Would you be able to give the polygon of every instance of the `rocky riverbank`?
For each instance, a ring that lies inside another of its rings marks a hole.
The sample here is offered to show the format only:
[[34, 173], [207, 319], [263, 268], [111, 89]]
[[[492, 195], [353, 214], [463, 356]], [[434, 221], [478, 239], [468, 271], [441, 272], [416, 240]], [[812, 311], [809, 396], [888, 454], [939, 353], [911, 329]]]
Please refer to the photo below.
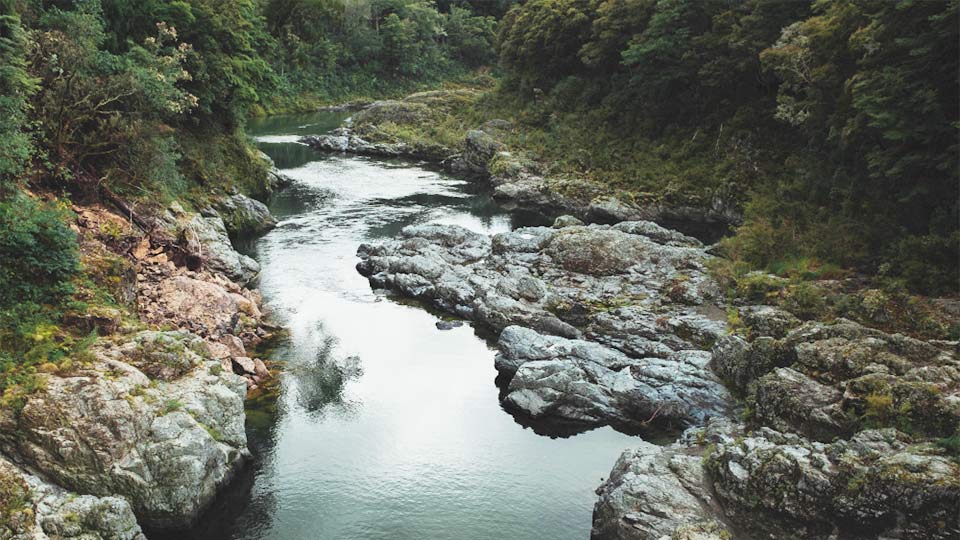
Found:
[[[453, 144], [439, 145], [411, 138], [393, 126], [412, 126], [431, 118], [426, 104], [451, 99], [435, 92], [369, 105], [333, 134], [302, 140], [318, 150], [424, 160], [491, 184], [495, 198], [508, 207], [519, 207], [557, 218], [553, 227], [524, 228], [490, 237], [455, 226], [407, 226], [396, 240], [360, 247], [358, 269], [375, 288], [387, 288], [483, 326], [498, 335], [496, 365], [503, 404], [521, 422], [549, 435], [566, 435], [603, 424], [647, 436], [685, 430], [673, 444], [661, 447], [647, 443], [624, 453], [597, 493], [593, 539], [850, 538], [960, 538], [960, 461], [956, 451], [960, 427], [960, 361], [956, 342], [925, 341], [872, 328], [841, 318], [804, 322], [799, 317], [813, 318], [801, 303], [796, 313], [772, 305], [728, 305], [730, 298], [706, 269], [713, 257], [699, 241], [654, 223], [674, 225], [688, 231], [719, 230], [738, 221], [738, 212], [719, 195], [693, 206], [615, 193], [580, 178], [544, 178], [537, 163], [515, 153], [503, 142], [513, 126], [505, 120], [488, 120]], [[873, 305], [884, 295], [868, 291], [851, 299]], [[774, 276], [755, 275], [746, 282], [779, 284]], [[872, 315], [874, 307], [862, 319], [889, 325], [890, 318]]]
[[415, 131], [432, 118], [433, 110], [448, 108], [459, 100], [475, 98], [476, 91], [462, 89], [416, 93], [401, 100], [386, 100], [366, 104], [337, 130], [330, 134], [304, 137], [301, 142], [323, 152], [341, 152], [389, 158], [405, 158], [434, 163], [452, 172], [466, 175], [491, 184], [494, 197], [505, 206], [534, 211], [552, 219], [561, 215], [571, 215], [590, 223], [612, 223], [642, 220], [653, 221], [705, 236], [713, 235], [740, 221], [740, 210], [719, 192], [699, 201], [673, 201], [631, 193], [612, 193], [609, 188], [583, 178], [552, 177], [544, 175], [539, 164], [510, 148], [504, 139], [515, 128], [511, 122], [500, 119], [488, 120], [462, 134], [460, 139], [444, 144], [428, 137], [398, 137], [383, 126], [406, 126]]
[[[461, 97], [435, 92], [370, 104], [334, 133], [301, 141], [319, 150], [424, 160], [490, 183], [499, 202], [558, 218], [552, 228], [534, 227], [488, 237], [454, 226], [408, 226], [395, 241], [360, 246], [358, 270], [377, 288], [388, 288], [484, 326], [499, 335], [496, 361], [504, 406], [539, 432], [564, 435], [603, 424], [641, 435], [686, 429], [673, 445], [661, 447], [645, 443], [623, 455], [598, 491], [593, 539], [824, 538], [960, 538], [960, 364], [957, 341], [920, 340], [890, 332], [905, 311], [925, 318], [901, 326], [922, 331], [933, 319], [911, 304], [885, 306], [888, 298], [878, 291], [858, 291], [841, 299], [874, 328], [809, 307], [825, 304], [823, 298], [798, 301], [795, 313], [773, 305], [731, 304], [706, 269], [712, 255], [696, 240], [652, 222], [697, 232], [717, 231], [739, 221], [738, 211], [720, 193], [694, 204], [617, 193], [581, 178], [545, 178], [539, 164], [506, 145], [512, 123], [490, 119], [452, 143], [439, 145], [415, 126], [437, 116], [428, 111]], [[787, 280], [758, 274], [743, 280], [750, 297], [772, 300]]]
[[[624, 454], [600, 489], [594, 517], [593, 539], [730, 538], [956, 538], [960, 531], [960, 461], [937, 441], [955, 437], [960, 421], [960, 363], [955, 342], [925, 341], [872, 329], [848, 320], [804, 323], [790, 312], [768, 305], [729, 307], [706, 268], [712, 257], [697, 240], [646, 221], [586, 226], [575, 218], [563, 217], [552, 227], [523, 228], [489, 237], [452, 225], [410, 226], [396, 240], [360, 247], [358, 269], [377, 288], [389, 288], [499, 333], [496, 361], [504, 406], [543, 434], [564, 435], [603, 424], [644, 435], [687, 429], [672, 446], [659, 447], [645, 442]], [[722, 307], [736, 314], [739, 334], [730, 334]]]
[[[263, 204], [235, 192], [211, 199], [211, 205], [194, 212], [175, 202], [162, 209], [151, 203], [74, 204], [84, 274], [110, 299], [94, 301], [64, 316], [64, 323], [98, 335], [83, 355], [68, 363], [41, 365], [41, 384], [13, 407], [0, 408], [0, 510], [2, 538], [71, 538], [143, 540], [142, 529], [161, 530], [189, 528], [250, 457], [244, 425], [244, 398], [273, 379], [267, 364], [247, 352], [278, 330], [267, 322], [255, 284], [260, 265], [234, 250], [229, 237], [263, 233], [277, 224]], [[274, 170], [272, 186], [285, 180]]]

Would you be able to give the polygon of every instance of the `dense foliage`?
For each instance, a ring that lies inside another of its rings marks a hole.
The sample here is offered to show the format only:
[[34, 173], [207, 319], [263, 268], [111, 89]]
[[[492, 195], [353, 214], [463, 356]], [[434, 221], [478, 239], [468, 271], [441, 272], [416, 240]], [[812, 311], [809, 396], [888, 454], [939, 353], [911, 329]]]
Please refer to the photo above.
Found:
[[437, 3], [421, 0], [267, 0], [264, 9], [268, 29], [277, 44], [270, 58], [281, 82], [280, 97], [301, 94], [351, 95], [360, 92], [381, 92], [404, 82], [436, 81], [462, 71], [490, 64], [495, 59], [493, 51], [496, 21], [490, 14], [500, 14], [512, 1], [449, 1]]
[[32, 150], [29, 138], [24, 129], [26, 114], [27, 99], [35, 84], [26, 71], [26, 65], [24, 56], [26, 44], [25, 35], [20, 23], [20, 18], [13, 4], [13, 0], [0, 0], [0, 196], [12, 177], [21, 172], [24, 163], [29, 157]]
[[[956, 292], [958, 283], [958, 111], [959, 4], [954, 1], [856, 0], [798, 2], [702, 0], [530, 0], [507, 13], [499, 29], [499, 53], [507, 92], [550, 112], [543, 125], [563, 138], [562, 114], [599, 121], [596, 138], [617, 148], [593, 151], [580, 168], [594, 170], [608, 167], [597, 156], [615, 159], [652, 148], [680, 164], [681, 183], [692, 192], [707, 184], [746, 203], [746, 222], [729, 246], [734, 254], [757, 266], [769, 266], [790, 257], [815, 257], [902, 277], [921, 291]], [[703, 179], [704, 162], [708, 171], [720, 179]], [[680, 149], [678, 157], [663, 145]], [[632, 188], [650, 189], [643, 182]]]
[[[63, 209], [27, 194], [125, 197], [164, 203], [176, 197], [189, 205], [235, 187], [257, 195], [266, 179], [266, 168], [242, 133], [249, 113], [297, 108], [354, 97], [393, 94], [499, 63], [502, 92], [485, 97], [477, 110], [459, 103], [449, 125], [420, 126], [428, 138], [462, 140], [463, 131], [507, 110], [521, 123], [507, 142], [543, 162], [545, 174], [579, 174], [607, 184], [613, 193], [700, 206], [720, 200], [744, 210], [744, 222], [726, 242], [731, 286], [751, 288], [748, 269], [763, 268], [783, 275], [832, 273], [839, 267], [864, 269], [881, 277], [898, 299], [904, 283], [926, 293], [956, 292], [959, 279], [958, 172], [960, 0], [743, 0], [235, 0], [0, 0], [0, 310], [0, 372], [66, 355], [72, 341], [55, 324], [78, 277], [77, 249]], [[812, 315], [827, 310], [816, 294], [793, 289], [782, 297]], [[828, 307], [840, 315], [864, 310], [859, 300]], [[904, 307], [893, 320], [917, 319], [917, 310]]]
[[[162, 194], [175, 197], [197, 184], [207, 190], [223, 184], [257, 185], [247, 177], [265, 174], [247, 155], [241, 125], [251, 111], [306, 104], [297, 99], [308, 94], [315, 101], [365, 92], [378, 93], [420, 84], [492, 62], [496, 20], [491, 15], [473, 15], [469, 1], [451, 1], [441, 4], [416, 0], [244, 0], [225, 2], [210, 0], [4, 0], [0, 5], [0, 117], [0, 172], [6, 182], [21, 173], [57, 187], [89, 192], [103, 189], [131, 196]], [[225, 155], [236, 165], [221, 173], [205, 161]], [[501, 13], [511, 2], [482, 3], [490, 13]]]
[[62, 197], [140, 200], [155, 209], [175, 198], [186, 204], [204, 205], [209, 197], [237, 188], [256, 197], [264, 192], [268, 168], [243, 133], [244, 120], [252, 111], [277, 108], [416, 86], [493, 62], [496, 15], [502, 14], [513, 1], [477, 2], [482, 14], [474, 15], [470, 1], [365, 0], [0, 0], [0, 382], [1, 404], [12, 404], [37, 383], [36, 371], [72, 361], [89, 341], [61, 324], [62, 313], [89, 311], [90, 302], [112, 304], [111, 296], [90, 280], [96, 269], [84, 268], [65, 204], [41, 201]]
[[64, 221], [64, 210], [52, 205], [39, 203], [27, 196], [18, 194], [0, 203], [0, 257], [4, 262], [0, 269], [0, 309], [8, 309], [22, 303], [45, 304], [54, 303], [70, 292], [69, 280], [78, 270], [76, 237]]

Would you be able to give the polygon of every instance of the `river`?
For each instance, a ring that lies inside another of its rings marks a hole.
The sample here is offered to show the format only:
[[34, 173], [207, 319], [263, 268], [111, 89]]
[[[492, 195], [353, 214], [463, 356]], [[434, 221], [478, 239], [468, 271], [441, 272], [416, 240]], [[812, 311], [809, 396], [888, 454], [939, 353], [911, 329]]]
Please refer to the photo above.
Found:
[[440, 315], [371, 287], [355, 270], [357, 246], [396, 235], [404, 225], [429, 222], [456, 223], [477, 231], [496, 233], [530, 222], [532, 218], [505, 212], [477, 185], [412, 163], [350, 156], [322, 156], [295, 141], [300, 135], [324, 133], [340, 124], [343, 114], [320, 113], [269, 118], [253, 122], [248, 131], [294, 183], [269, 204], [281, 225], [246, 248], [262, 265], [260, 287], [266, 303], [291, 335], [268, 354], [285, 367], [275, 400], [263, 399], [249, 403], [248, 434], [255, 461], [211, 511], [193, 538], [244, 540], [406, 539], [513, 540], [587, 540], [596, 488], [622, 452], [637, 441], [608, 427], [564, 438], [541, 435], [520, 424], [499, 405], [493, 345], [468, 324], [447, 331], [436, 328]]

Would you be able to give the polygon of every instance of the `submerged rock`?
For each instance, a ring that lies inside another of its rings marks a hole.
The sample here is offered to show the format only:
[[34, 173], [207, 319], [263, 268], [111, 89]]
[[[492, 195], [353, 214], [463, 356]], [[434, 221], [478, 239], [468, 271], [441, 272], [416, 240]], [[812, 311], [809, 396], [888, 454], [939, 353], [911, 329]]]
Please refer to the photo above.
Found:
[[[190, 526], [249, 455], [246, 446], [243, 400], [247, 389], [243, 379], [221, 368], [219, 361], [207, 359], [200, 354], [205, 348], [200, 340], [185, 333], [148, 332], [134, 337], [138, 346], [100, 346], [93, 351], [96, 361], [73, 372], [46, 376], [42, 388], [28, 397], [19, 415], [8, 409], [0, 411], [0, 450], [37, 469], [62, 486], [77, 492], [100, 496], [118, 495], [128, 499], [141, 523], [152, 528], [181, 528]], [[157, 374], [161, 378], [151, 379], [141, 370]]]

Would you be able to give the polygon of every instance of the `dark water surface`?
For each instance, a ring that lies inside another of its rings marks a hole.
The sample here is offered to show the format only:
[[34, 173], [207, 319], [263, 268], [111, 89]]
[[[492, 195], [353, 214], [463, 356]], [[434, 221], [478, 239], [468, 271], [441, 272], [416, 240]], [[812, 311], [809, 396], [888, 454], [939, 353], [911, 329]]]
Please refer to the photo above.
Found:
[[408, 163], [342, 156], [323, 157], [295, 142], [299, 135], [324, 132], [338, 125], [344, 116], [326, 113], [272, 118], [253, 123], [249, 130], [261, 146], [295, 182], [270, 204], [281, 225], [251, 247], [263, 267], [260, 286], [266, 302], [290, 332], [289, 339], [269, 354], [287, 365], [276, 404], [251, 404], [247, 430], [256, 460], [193, 534], [194, 538], [267, 540], [374, 539], [515, 539], [588, 539], [595, 490], [622, 451], [637, 441], [606, 427], [567, 438], [544, 437], [517, 423], [499, 404], [493, 361], [495, 351], [467, 325], [446, 332], [436, 329], [437, 315], [373, 289], [354, 269], [358, 244], [396, 235], [403, 226], [415, 223], [455, 223], [482, 232], [500, 232], [522, 224], [524, 218], [506, 213], [475, 185]]

